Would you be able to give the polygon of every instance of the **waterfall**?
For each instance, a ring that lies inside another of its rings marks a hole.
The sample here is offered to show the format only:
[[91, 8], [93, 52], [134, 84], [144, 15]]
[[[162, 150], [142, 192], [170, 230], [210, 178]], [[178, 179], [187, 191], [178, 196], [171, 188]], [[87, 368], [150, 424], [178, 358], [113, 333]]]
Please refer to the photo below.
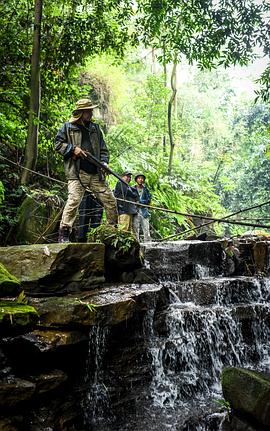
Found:
[[106, 350], [106, 346], [108, 333], [108, 327], [98, 326], [91, 327], [89, 332], [88, 351], [85, 369], [84, 384], [86, 388], [85, 396], [82, 402], [83, 415], [83, 419], [85, 430], [92, 429], [96, 426], [102, 426], [103, 422], [107, 424], [112, 419], [112, 415], [110, 406], [110, 402], [106, 386], [104, 385], [103, 378], [103, 361]]
[[[87, 393], [84, 402], [85, 431], [94, 429], [100, 431], [220, 431], [226, 429], [226, 412], [222, 400], [220, 377], [224, 367], [235, 366], [267, 371], [270, 367], [270, 279], [265, 277], [226, 274], [224, 270], [224, 253], [220, 243], [182, 242], [163, 245], [147, 244], [144, 251], [148, 269], [156, 275], [156, 285], [132, 286], [149, 294], [145, 302], [140, 302], [132, 321], [127, 321], [110, 332], [110, 351], [105, 368], [103, 363], [108, 341], [108, 332], [100, 327], [91, 328], [89, 339], [89, 358], [86, 375]], [[155, 297], [153, 293], [153, 286], [159, 294]]]
[[[152, 359], [152, 370], [151, 395], [154, 405], [167, 408], [187, 404], [195, 400], [199, 403], [206, 399], [221, 398], [220, 378], [222, 369], [227, 366], [236, 366], [268, 371], [270, 363], [270, 332], [269, 325], [270, 309], [269, 305], [270, 285], [269, 279], [243, 276], [235, 277], [222, 277], [222, 271], [214, 278], [210, 276], [213, 269], [211, 262], [207, 265], [193, 264], [193, 277], [185, 282], [181, 276], [185, 262], [179, 260], [178, 265], [169, 265], [168, 257], [159, 259], [158, 268], [163, 285], [169, 292], [170, 304], [156, 315], [155, 330], [149, 348]], [[164, 282], [163, 263], [167, 275], [171, 269], [171, 274]]]

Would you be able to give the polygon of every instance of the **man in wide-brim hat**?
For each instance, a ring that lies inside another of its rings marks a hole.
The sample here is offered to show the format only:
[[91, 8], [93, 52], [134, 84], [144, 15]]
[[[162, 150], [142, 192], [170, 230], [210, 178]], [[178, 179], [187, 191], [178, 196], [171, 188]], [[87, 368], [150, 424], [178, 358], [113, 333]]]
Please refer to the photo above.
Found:
[[116, 201], [112, 192], [106, 183], [103, 171], [87, 159], [88, 152], [93, 155], [104, 164], [107, 165], [109, 161], [109, 153], [106, 145], [99, 125], [92, 121], [93, 111], [98, 105], [93, 103], [88, 97], [77, 101], [70, 120], [66, 122], [58, 132], [56, 138], [55, 145], [56, 151], [63, 155], [65, 172], [68, 182], [68, 198], [62, 216], [59, 233], [59, 242], [69, 242], [69, 236], [76, 218], [78, 208], [87, 188], [91, 191], [97, 200], [101, 202], [104, 207], [106, 215], [106, 223], [112, 225], [117, 225], [118, 214], [117, 213]]

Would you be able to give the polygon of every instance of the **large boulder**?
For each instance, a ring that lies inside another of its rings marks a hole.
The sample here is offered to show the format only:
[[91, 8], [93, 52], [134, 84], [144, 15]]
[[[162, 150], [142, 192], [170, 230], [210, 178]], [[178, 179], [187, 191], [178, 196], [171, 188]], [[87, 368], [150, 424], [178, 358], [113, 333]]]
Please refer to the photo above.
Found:
[[267, 376], [260, 372], [241, 368], [235, 368], [233, 367], [224, 369], [222, 373], [222, 387], [225, 400], [229, 402], [232, 409], [234, 411], [244, 415], [245, 418], [249, 417], [254, 420], [259, 424], [269, 429], [270, 425], [270, 380]]
[[19, 244], [51, 242], [53, 238], [52, 235], [56, 233], [61, 215], [63, 204], [62, 200], [57, 196], [47, 190], [34, 190], [31, 194], [26, 197], [18, 210], [18, 219], [16, 227], [16, 239]]
[[35, 396], [43, 395], [56, 390], [66, 382], [68, 377], [67, 376], [62, 370], [53, 370], [53, 371], [38, 375], [32, 376], [31, 377], [31, 382], [35, 384]]
[[104, 281], [104, 244], [86, 244], [68, 243], [56, 244], [45, 245], [37, 244], [31, 245], [4, 247], [0, 247], [0, 259], [7, 269], [20, 280], [26, 293], [34, 296], [50, 295], [88, 289]]

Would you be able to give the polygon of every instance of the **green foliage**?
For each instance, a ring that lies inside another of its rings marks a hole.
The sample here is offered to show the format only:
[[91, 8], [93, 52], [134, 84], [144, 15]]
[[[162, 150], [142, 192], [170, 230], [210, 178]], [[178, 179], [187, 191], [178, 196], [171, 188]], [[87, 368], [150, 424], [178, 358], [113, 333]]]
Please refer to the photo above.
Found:
[[99, 307], [99, 305], [91, 303], [86, 303], [80, 300], [78, 300], [79, 303], [84, 305], [85, 306], [86, 306], [90, 313], [94, 313], [96, 312], [98, 307]]
[[139, 245], [135, 238], [133, 234], [124, 231], [120, 229], [114, 228], [110, 226], [104, 225], [98, 226], [100, 227], [90, 229], [87, 235], [89, 242], [100, 242], [110, 246], [116, 249], [118, 254], [121, 255], [129, 253], [134, 247], [138, 249]]
[[8, 284], [13, 285], [15, 287], [20, 285], [20, 281], [13, 275], [9, 273], [9, 272], [4, 265], [0, 262], [0, 285]]
[[256, 43], [264, 41], [267, 46], [268, 40], [265, 28], [266, 20], [264, 12], [267, 2], [259, 3], [253, 0], [236, 2], [232, 0], [216, 1], [207, 1], [195, 0], [191, 2], [176, 2], [172, 0], [166, 0], [159, 2], [152, 0], [138, 0], [138, 7], [140, 14], [137, 21], [138, 33], [143, 35], [145, 43], [157, 48], [166, 47], [160, 61], [172, 62], [176, 54], [178, 61], [184, 54], [190, 63], [197, 60], [199, 67], [208, 69], [216, 65], [224, 64], [226, 66], [237, 63], [246, 64], [252, 55], [252, 50]]
[[228, 414], [232, 411], [231, 410], [230, 402], [225, 400], [226, 399], [218, 399], [216, 400], [215, 400], [218, 405], [226, 409], [226, 411]]
[[[268, 2], [226, 0], [222, 2], [204, 2], [197, 0], [190, 2], [139, 0], [134, 7], [128, 0], [95, 0], [91, 3], [81, 0], [62, 2], [51, 1], [44, 4], [41, 38], [41, 90], [42, 98], [39, 128], [39, 149], [37, 170], [53, 177], [64, 179], [62, 158], [54, 152], [54, 138], [59, 125], [68, 119], [77, 98], [92, 93], [94, 83], [104, 111], [108, 108], [108, 115], [102, 119], [105, 129], [110, 129], [105, 139], [111, 151], [111, 166], [118, 172], [128, 169], [145, 172], [155, 205], [182, 212], [221, 215], [226, 212], [224, 207], [234, 210], [240, 200], [244, 206], [267, 197], [269, 188], [268, 161], [269, 140], [267, 107], [237, 106], [235, 94], [225, 72], [196, 73], [193, 79], [181, 86], [172, 123], [175, 145], [172, 176], [167, 175], [169, 144], [167, 128], [167, 106], [171, 92], [164, 84], [164, 76], [160, 73], [152, 74], [142, 58], [141, 52], [130, 47], [142, 40], [149, 46], [154, 47], [164, 70], [171, 60], [196, 62], [201, 69], [208, 69], [217, 65], [244, 64], [252, 57], [252, 49], [258, 42], [269, 53], [269, 26], [266, 22], [269, 10]], [[0, 51], [1, 66], [0, 79], [0, 154], [13, 161], [21, 163], [26, 139], [29, 98], [30, 63], [33, 26], [33, 5], [25, 0], [1, 2], [0, 24], [1, 28]], [[1, 159], [0, 168], [5, 174], [1, 175], [0, 190], [1, 219], [0, 243], [13, 242], [8, 233], [16, 221], [16, 211], [27, 191], [19, 186], [20, 170]], [[190, 218], [167, 214], [152, 209], [151, 222], [158, 238], [190, 227]], [[63, 190], [33, 175], [32, 184], [55, 189], [61, 195]], [[269, 90], [269, 67], [262, 76], [260, 82], [266, 88], [263, 96], [266, 101]], [[124, 62], [120, 60], [127, 46], [128, 51]], [[87, 83], [82, 80], [86, 72], [90, 77]], [[113, 188], [115, 179], [109, 179]]]
[[3, 203], [4, 199], [4, 186], [1, 180], [0, 183], [0, 205]]
[[[238, 114], [234, 119], [232, 126], [234, 146], [230, 149], [231, 155], [231, 159], [229, 163], [225, 163], [222, 169], [222, 173], [217, 182], [217, 189], [222, 198], [224, 205], [232, 210], [248, 207], [268, 201], [269, 201], [269, 196], [270, 178], [269, 174], [270, 166], [270, 161], [267, 155], [267, 151], [269, 144], [269, 135], [268, 130], [270, 118], [268, 107], [264, 105], [246, 106], [246, 103], [244, 108], [238, 110]], [[247, 218], [251, 221], [269, 224], [268, 220], [269, 216], [269, 205], [260, 208], [256, 208], [241, 216]], [[244, 228], [235, 227], [230, 230], [236, 234], [244, 231]]]
[[24, 291], [22, 291], [19, 295], [16, 302], [18, 303], [16, 304], [23, 304], [27, 305], [28, 303], [28, 298], [26, 296]]
[[[214, 162], [202, 159], [211, 158], [210, 148], [217, 148], [220, 137], [218, 132], [214, 136], [212, 128], [205, 129], [204, 135], [201, 136], [201, 130], [195, 128], [194, 134], [201, 139], [200, 145], [202, 149], [206, 141], [209, 156], [198, 157], [191, 155], [190, 138], [189, 133], [193, 131], [198, 109], [201, 117], [206, 114], [194, 100], [194, 90], [187, 92], [189, 98], [185, 95], [186, 100], [180, 102], [189, 108], [188, 114], [181, 106], [179, 116], [175, 116], [173, 123], [176, 140], [175, 159], [172, 176], [168, 176], [167, 172], [168, 160], [168, 138], [166, 120], [169, 89], [164, 87], [163, 75], [148, 75], [142, 82], [134, 84], [134, 89], [130, 88], [129, 94], [131, 94], [129, 105], [118, 115], [119, 123], [110, 129], [106, 139], [112, 151], [112, 168], [119, 173], [127, 169], [135, 173], [141, 171], [146, 174], [147, 183], [152, 195], [152, 205], [184, 213], [222, 214], [224, 210], [221, 206], [213, 183], [209, 181], [209, 177], [214, 174], [216, 167]], [[151, 210], [151, 223], [157, 236], [166, 236], [190, 227], [190, 221], [186, 217], [166, 213], [156, 210]], [[208, 116], [219, 131], [223, 126], [217, 127], [221, 122], [221, 115], [218, 122], [216, 118], [216, 107], [218, 101], [214, 102], [209, 93], [208, 102], [215, 105]]]

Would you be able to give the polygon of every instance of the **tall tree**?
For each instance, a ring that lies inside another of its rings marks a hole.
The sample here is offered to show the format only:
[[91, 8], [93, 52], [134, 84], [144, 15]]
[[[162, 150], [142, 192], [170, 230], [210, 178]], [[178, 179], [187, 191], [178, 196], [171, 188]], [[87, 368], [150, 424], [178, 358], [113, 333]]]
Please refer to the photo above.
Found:
[[[138, 0], [138, 9], [140, 13], [136, 23], [139, 33], [143, 35], [144, 43], [160, 50], [161, 54], [159, 59], [161, 64], [169, 63], [178, 64], [183, 56], [191, 63], [196, 62], [201, 69], [210, 69], [219, 65], [229, 66], [235, 64], [245, 65], [254, 57], [254, 48], [259, 45], [264, 47], [265, 53], [269, 55], [269, 12], [270, 8], [268, 0], [263, 0], [259, 3], [255, 0], [195, 0], [191, 1], [187, 0]], [[172, 88], [172, 95], [168, 108], [168, 121], [170, 141], [170, 156], [168, 172], [172, 172], [172, 164], [174, 147], [171, 123], [171, 105], [174, 98], [175, 88]], [[269, 70], [262, 76], [262, 81], [267, 89]]]
[[168, 127], [170, 146], [169, 162], [168, 167], [168, 175], [170, 176], [172, 172], [173, 158], [174, 151], [175, 145], [172, 128], [172, 111], [174, 102], [176, 98], [177, 90], [176, 83], [176, 79], [177, 63], [174, 63], [173, 66], [171, 74], [171, 87], [172, 91], [170, 99], [168, 103]]
[[35, 16], [34, 21], [33, 44], [31, 62], [31, 74], [30, 99], [27, 141], [25, 149], [25, 154], [24, 167], [27, 169], [23, 169], [21, 179], [21, 184], [26, 184], [29, 178], [30, 170], [34, 169], [36, 164], [38, 148], [38, 134], [40, 114], [40, 43], [41, 33], [42, 11], [42, 0], [35, 0]]

